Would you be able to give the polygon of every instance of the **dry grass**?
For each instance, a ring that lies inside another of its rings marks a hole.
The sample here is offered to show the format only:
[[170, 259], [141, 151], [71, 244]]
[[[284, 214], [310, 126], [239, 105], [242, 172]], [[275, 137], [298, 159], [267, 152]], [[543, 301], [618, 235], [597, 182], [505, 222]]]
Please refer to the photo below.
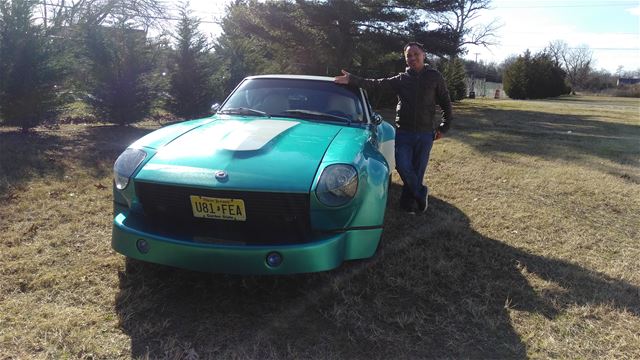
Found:
[[111, 164], [119, 152], [154, 125], [126, 128], [95, 125], [64, 125], [58, 128], [40, 128], [26, 136], [15, 129], [0, 129], [0, 359], [37, 358], [330, 358], [640, 358], [640, 256], [638, 226], [640, 219], [640, 100], [634, 99], [573, 97], [546, 101], [467, 100], [456, 106], [456, 122], [449, 136], [435, 145], [427, 178], [431, 188], [430, 208], [425, 215], [406, 217], [395, 210], [399, 179], [394, 178], [383, 243], [374, 259], [348, 263], [333, 272], [285, 277], [242, 277], [191, 272], [126, 261], [110, 249], [111, 196]]

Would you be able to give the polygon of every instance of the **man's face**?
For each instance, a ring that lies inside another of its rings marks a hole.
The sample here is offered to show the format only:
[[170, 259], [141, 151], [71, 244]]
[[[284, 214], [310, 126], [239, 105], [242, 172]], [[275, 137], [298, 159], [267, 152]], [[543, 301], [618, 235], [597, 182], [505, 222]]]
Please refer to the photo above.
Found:
[[422, 70], [424, 66], [425, 54], [422, 49], [417, 46], [412, 45], [408, 47], [405, 51], [405, 57], [407, 66], [412, 69], [418, 71]]

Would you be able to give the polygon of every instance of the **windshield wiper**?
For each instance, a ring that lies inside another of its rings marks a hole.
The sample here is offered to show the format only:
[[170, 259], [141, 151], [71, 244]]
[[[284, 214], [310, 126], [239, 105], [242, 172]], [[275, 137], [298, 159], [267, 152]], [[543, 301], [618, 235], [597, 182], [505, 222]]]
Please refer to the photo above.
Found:
[[265, 117], [272, 117], [267, 113], [262, 111], [249, 108], [241, 107], [237, 107], [239, 108], [231, 108], [225, 109], [218, 111], [218, 114], [225, 114], [246, 115], [257, 115]]
[[284, 113], [288, 114], [303, 115], [308, 115], [305, 117], [319, 118], [327, 120], [343, 122], [351, 123], [351, 120], [349, 118], [337, 115], [321, 112], [307, 110], [297, 109], [285, 110]]

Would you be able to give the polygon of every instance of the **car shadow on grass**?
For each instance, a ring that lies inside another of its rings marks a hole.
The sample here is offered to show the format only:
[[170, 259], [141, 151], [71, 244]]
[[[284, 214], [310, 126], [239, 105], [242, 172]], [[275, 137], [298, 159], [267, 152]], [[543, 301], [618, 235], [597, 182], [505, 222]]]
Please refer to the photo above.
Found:
[[[130, 336], [132, 357], [153, 357], [182, 358], [197, 355], [201, 358], [440, 358], [444, 357], [499, 358], [526, 358], [527, 346], [514, 327], [513, 317], [521, 312], [552, 321], [573, 305], [605, 305], [640, 316], [639, 288], [568, 262], [531, 254], [480, 234], [470, 227], [469, 219], [459, 208], [436, 198], [431, 198], [428, 213], [419, 215], [406, 215], [396, 210], [394, 200], [399, 194], [399, 186], [392, 184], [383, 240], [375, 258], [344, 263], [339, 269], [325, 273], [270, 277], [221, 275], [193, 272], [127, 260], [125, 271], [120, 273], [120, 288], [115, 302], [122, 330]], [[553, 285], [540, 290], [530, 283], [532, 276]]]

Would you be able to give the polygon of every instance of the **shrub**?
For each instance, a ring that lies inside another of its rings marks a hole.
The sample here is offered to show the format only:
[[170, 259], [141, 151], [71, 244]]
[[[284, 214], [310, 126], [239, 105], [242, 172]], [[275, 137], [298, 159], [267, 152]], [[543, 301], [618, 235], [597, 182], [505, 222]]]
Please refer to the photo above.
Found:
[[632, 85], [625, 85], [620, 87], [615, 90], [614, 95], [614, 96], [625, 97], [629, 97], [640, 98], [640, 84], [636, 84]]

